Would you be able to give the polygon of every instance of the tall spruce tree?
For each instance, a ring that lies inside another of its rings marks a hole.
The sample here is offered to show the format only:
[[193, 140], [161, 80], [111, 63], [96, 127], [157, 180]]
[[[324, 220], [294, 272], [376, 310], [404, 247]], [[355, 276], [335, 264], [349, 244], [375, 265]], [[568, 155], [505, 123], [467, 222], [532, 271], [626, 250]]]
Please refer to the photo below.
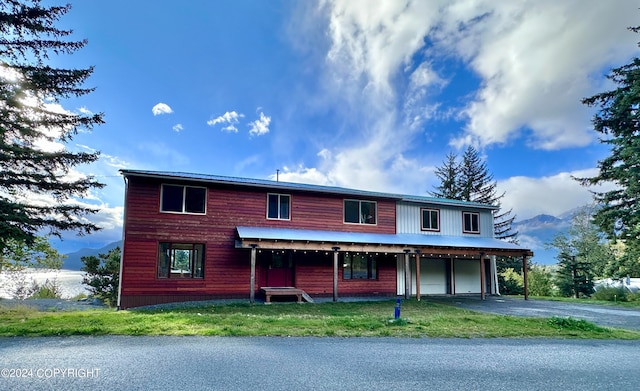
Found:
[[[92, 177], [73, 178], [68, 175], [71, 169], [81, 164], [93, 162], [99, 158], [99, 153], [71, 152], [62, 147], [56, 148], [42, 147], [43, 143], [60, 145], [69, 141], [80, 131], [89, 131], [96, 125], [103, 123], [103, 114], [74, 113], [59, 109], [64, 100], [89, 94], [93, 89], [82, 87], [94, 68], [68, 69], [47, 65], [50, 55], [71, 54], [85, 45], [86, 41], [68, 40], [73, 31], [55, 28], [55, 23], [70, 10], [71, 5], [43, 7], [41, 0], [2, 0], [0, 7], [0, 251], [9, 239], [33, 243], [37, 234], [47, 230], [49, 234], [60, 236], [62, 231], [72, 230], [82, 234], [90, 233], [100, 228], [82, 218], [97, 211], [73, 202], [74, 197], [82, 197], [88, 190], [104, 186]], [[33, 193], [50, 195], [55, 202], [45, 204], [34, 201]]]
[[583, 294], [588, 295], [593, 294], [594, 277], [608, 277], [605, 275], [607, 264], [615, 257], [608, 243], [604, 239], [602, 233], [592, 221], [593, 209], [585, 207], [578, 212], [573, 218], [571, 224], [566, 233], [561, 233], [555, 236], [549, 246], [558, 250], [558, 268], [556, 278], [556, 284], [563, 295], [567, 296]]
[[452, 199], [461, 199], [460, 169], [460, 165], [457, 160], [458, 159], [457, 155], [452, 152], [448, 153], [442, 166], [435, 169], [435, 174], [440, 181], [440, 185], [436, 186], [434, 191], [430, 193], [432, 196], [441, 198]]
[[[594, 198], [600, 207], [596, 212], [594, 218], [596, 223], [608, 237], [615, 240], [620, 239], [624, 242], [624, 254], [621, 258], [622, 263], [615, 274], [636, 273], [640, 268], [640, 204], [638, 200], [640, 196], [640, 59], [635, 57], [628, 64], [612, 69], [607, 77], [617, 88], [581, 100], [587, 106], [599, 108], [592, 121], [594, 130], [602, 135], [600, 142], [610, 146], [610, 155], [598, 163], [599, 174], [590, 178], [578, 178], [582, 185], [589, 186], [611, 183], [616, 185], [613, 190], [602, 192], [594, 192]], [[630, 27], [629, 30], [638, 34], [640, 27]]]
[[467, 201], [495, 205], [504, 196], [496, 194], [497, 183], [493, 179], [493, 175], [489, 173], [485, 163], [477, 150], [473, 147], [469, 146], [463, 155], [462, 162], [460, 166], [461, 181], [461, 194], [462, 200]]
[[[441, 167], [437, 167], [435, 171], [436, 175], [440, 180], [440, 185], [435, 187], [435, 191], [431, 192], [433, 196], [492, 205], [500, 207], [500, 200], [505, 196], [497, 193], [497, 184], [477, 150], [470, 145], [465, 151], [462, 157], [462, 161], [458, 163], [456, 154], [449, 153]], [[517, 232], [513, 231], [512, 224], [515, 219], [511, 210], [505, 211], [498, 209], [494, 214], [494, 236], [499, 239], [513, 242], [517, 242]]]

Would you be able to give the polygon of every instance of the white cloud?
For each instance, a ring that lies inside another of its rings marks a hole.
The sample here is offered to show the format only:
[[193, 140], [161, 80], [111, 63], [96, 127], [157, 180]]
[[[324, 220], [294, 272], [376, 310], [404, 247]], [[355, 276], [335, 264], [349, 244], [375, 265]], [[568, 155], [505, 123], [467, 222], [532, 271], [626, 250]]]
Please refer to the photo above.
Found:
[[[590, 110], [580, 103], [581, 99], [602, 89], [601, 77], [608, 67], [626, 60], [638, 50], [635, 44], [636, 36], [625, 28], [636, 24], [637, 1], [628, 0], [618, 1], [616, 8], [602, 1], [581, 1], [530, 0], [518, 2], [498, 2], [487, 0], [434, 1], [424, 2], [395, 1], [391, 2], [321, 1], [320, 13], [309, 13], [301, 16], [318, 18], [327, 23], [328, 41], [326, 82], [329, 101], [339, 100], [353, 116], [354, 123], [362, 124], [358, 109], [376, 119], [376, 113], [393, 111], [399, 98], [404, 111], [397, 114], [397, 124], [417, 132], [430, 118], [451, 117], [451, 112], [439, 113], [438, 93], [452, 81], [438, 73], [446, 70], [434, 69], [434, 61], [454, 57], [481, 79], [479, 89], [458, 110], [458, 117], [466, 121], [464, 132], [452, 144], [470, 143], [484, 145], [507, 142], [518, 137], [526, 137], [533, 148], [552, 149], [586, 145], [594, 140], [590, 125]], [[408, 84], [397, 83], [398, 76], [407, 76]]]
[[505, 192], [505, 196], [502, 201], [502, 206], [504, 210], [512, 209], [517, 216], [517, 220], [524, 220], [539, 214], [558, 215], [572, 209], [589, 204], [593, 202], [591, 191], [605, 191], [613, 189], [613, 185], [602, 185], [597, 187], [589, 188], [580, 185], [574, 178], [594, 177], [598, 172], [597, 168], [570, 172], [562, 172], [554, 175], [537, 178], [517, 176], [498, 182], [499, 192]]
[[104, 162], [107, 166], [112, 167], [118, 169], [125, 169], [131, 166], [129, 162], [122, 159], [116, 156], [111, 155], [103, 153], [100, 156], [100, 160]]
[[164, 103], [159, 103], [152, 107], [152, 112], [154, 116], [165, 114], [169, 114], [173, 113], [173, 111], [170, 106]]
[[271, 121], [271, 117], [265, 116], [263, 112], [260, 112], [259, 119], [249, 123], [250, 128], [249, 132], [253, 137], [253, 135], [260, 136], [269, 133], [269, 126]]
[[183, 125], [178, 123], [179, 124], [174, 125], [172, 128], [175, 132], [179, 132], [183, 130], [184, 129]]
[[[341, 186], [423, 194], [433, 188], [433, 158], [423, 153], [413, 157], [416, 138], [426, 131], [431, 132], [429, 120], [456, 118], [466, 122], [464, 128], [452, 141], [452, 145], [471, 144], [482, 146], [506, 143], [516, 138], [525, 138], [531, 148], [554, 149], [587, 145], [595, 140], [589, 125], [591, 113], [579, 100], [605, 88], [602, 81], [608, 67], [626, 62], [638, 49], [635, 43], [637, 36], [625, 28], [637, 24], [637, 1], [622, 0], [614, 6], [597, 0], [583, 1], [528, 0], [517, 2], [498, 2], [490, 0], [426, 1], [359, 1], [326, 0], [315, 10], [304, 10], [298, 18], [308, 34], [319, 38], [308, 26], [322, 26], [327, 41], [317, 45], [316, 50], [326, 50], [321, 96], [312, 98], [340, 111], [344, 120], [341, 136], [334, 146], [325, 141], [315, 165], [303, 164], [285, 173], [301, 180], [320, 181]], [[540, 178], [515, 177], [500, 183], [507, 194], [502, 206], [513, 207], [519, 219], [541, 213], [560, 213], [591, 200], [590, 192], [569, 177], [575, 172]], [[439, 100], [441, 93], [455, 84], [457, 75], [441, 65], [447, 61], [460, 64], [478, 80], [478, 89], [460, 98], [458, 107], [444, 106]]]
[[92, 111], [87, 108], [83, 106], [84, 107], [80, 107], [78, 110], [81, 114], [88, 115], [92, 115], [93, 113]]
[[528, 137], [532, 147], [551, 150], [586, 145], [593, 141], [593, 133], [590, 129], [590, 110], [580, 103], [581, 99], [598, 91], [602, 86], [593, 80], [600, 80], [604, 68], [627, 60], [637, 49], [634, 41], [638, 38], [625, 28], [636, 24], [638, 3], [634, 1], [619, 1], [615, 7], [599, 1], [572, 1], [534, 0], [518, 2], [485, 1], [459, 1], [445, 8], [439, 30], [434, 38], [438, 49], [453, 51], [481, 78], [480, 88], [462, 112], [467, 121], [466, 134], [484, 145], [507, 142], [516, 137]]
[[236, 126], [239, 122], [239, 119], [244, 117], [244, 115], [240, 113], [234, 111], [226, 112], [222, 115], [208, 121], [207, 120], [207, 125], [212, 126], [219, 124], [227, 125], [222, 128], [222, 130], [228, 132], [237, 133], [238, 131]]
[[315, 168], [307, 168], [302, 165], [300, 165], [294, 169], [285, 166], [281, 173], [270, 175], [269, 178], [273, 180], [279, 179], [277, 180], [284, 182], [303, 183], [321, 185], [334, 185], [326, 175]]

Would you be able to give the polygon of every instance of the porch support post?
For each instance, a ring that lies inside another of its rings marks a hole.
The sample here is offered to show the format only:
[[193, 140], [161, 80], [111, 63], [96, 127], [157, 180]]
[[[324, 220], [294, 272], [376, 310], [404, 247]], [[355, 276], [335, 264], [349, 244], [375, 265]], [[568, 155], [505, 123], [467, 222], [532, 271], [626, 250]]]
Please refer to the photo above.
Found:
[[333, 253], [333, 301], [336, 302], [338, 301], [338, 252], [340, 248], [340, 247], [335, 246], [337, 247], [332, 247]]
[[455, 266], [455, 262], [453, 257], [449, 257], [449, 261], [451, 269], [451, 293], [452, 295], [456, 295], [456, 283]]
[[497, 256], [493, 255], [490, 258], [491, 268], [490, 266], [491, 274], [491, 280], [492, 290], [491, 294], [497, 295], [500, 296], [499, 287], [497, 272], [497, 262], [496, 257]]
[[250, 280], [250, 302], [252, 305], [255, 301], [255, 283], [256, 261], [256, 249], [257, 245], [253, 244], [251, 246], [251, 257]]
[[411, 280], [410, 273], [410, 265], [409, 254], [410, 250], [405, 248], [404, 252], [405, 252], [404, 258], [405, 280], [405, 299], [409, 299], [410, 298], [411, 290], [410, 284]]
[[485, 254], [484, 252], [480, 252], [480, 272], [481, 292], [481, 299], [484, 300], [486, 295], [485, 290], [485, 282], [486, 278], [485, 273], [485, 264], [484, 262]]
[[523, 274], [524, 294], [524, 299], [528, 301], [528, 268], [527, 255], [523, 253]]
[[420, 281], [421, 277], [420, 272], [420, 264], [421, 258], [420, 256], [421, 250], [417, 249], [415, 249], [416, 257], [416, 295], [417, 301], [421, 301], [420, 285]]

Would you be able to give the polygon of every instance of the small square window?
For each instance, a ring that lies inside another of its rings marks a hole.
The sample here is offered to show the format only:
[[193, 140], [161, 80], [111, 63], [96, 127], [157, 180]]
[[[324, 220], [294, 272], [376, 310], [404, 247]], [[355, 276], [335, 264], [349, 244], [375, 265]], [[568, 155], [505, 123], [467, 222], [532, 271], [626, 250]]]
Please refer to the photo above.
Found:
[[467, 212], [463, 212], [463, 233], [480, 233], [479, 213]]
[[267, 219], [273, 219], [290, 220], [290, 211], [291, 197], [290, 195], [276, 194], [267, 194]]
[[421, 209], [421, 229], [425, 231], [440, 231], [439, 224], [439, 210], [435, 209]]

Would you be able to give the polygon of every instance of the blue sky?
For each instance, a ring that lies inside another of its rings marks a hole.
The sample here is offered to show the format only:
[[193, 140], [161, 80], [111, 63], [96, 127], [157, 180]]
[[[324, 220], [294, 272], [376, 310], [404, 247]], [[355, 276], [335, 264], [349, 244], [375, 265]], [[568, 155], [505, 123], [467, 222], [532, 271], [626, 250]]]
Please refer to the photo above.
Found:
[[164, 170], [273, 179], [278, 169], [282, 180], [424, 195], [437, 185], [433, 171], [449, 152], [461, 153], [470, 143], [480, 150], [505, 196], [502, 207], [512, 208], [519, 221], [541, 213], [556, 215], [590, 201], [590, 193], [572, 180], [570, 176], [592, 176], [598, 160], [607, 155], [589, 124], [594, 111], [580, 104], [580, 99], [611, 87], [604, 76], [611, 67], [624, 64], [638, 54], [638, 36], [625, 28], [638, 24], [640, 1], [615, 0], [445, 1], [216, 1], [194, 0], [188, 2], [96, 0], [71, 2], [73, 7], [58, 26], [74, 29], [74, 38], [89, 40], [88, 46], [70, 56], [52, 57], [53, 64], [74, 67], [94, 65], [96, 70], [87, 84], [97, 90], [81, 99], [60, 102], [67, 111], [105, 112], [106, 124], [73, 139], [66, 147], [74, 151], [100, 150], [103, 158], [95, 164], [77, 168], [77, 175], [92, 174], [108, 185], [82, 201], [101, 209], [92, 219], [105, 227], [102, 232], [82, 239], [70, 234], [58, 246], [64, 253], [82, 247], [96, 247], [121, 238], [124, 185], [118, 169]]

